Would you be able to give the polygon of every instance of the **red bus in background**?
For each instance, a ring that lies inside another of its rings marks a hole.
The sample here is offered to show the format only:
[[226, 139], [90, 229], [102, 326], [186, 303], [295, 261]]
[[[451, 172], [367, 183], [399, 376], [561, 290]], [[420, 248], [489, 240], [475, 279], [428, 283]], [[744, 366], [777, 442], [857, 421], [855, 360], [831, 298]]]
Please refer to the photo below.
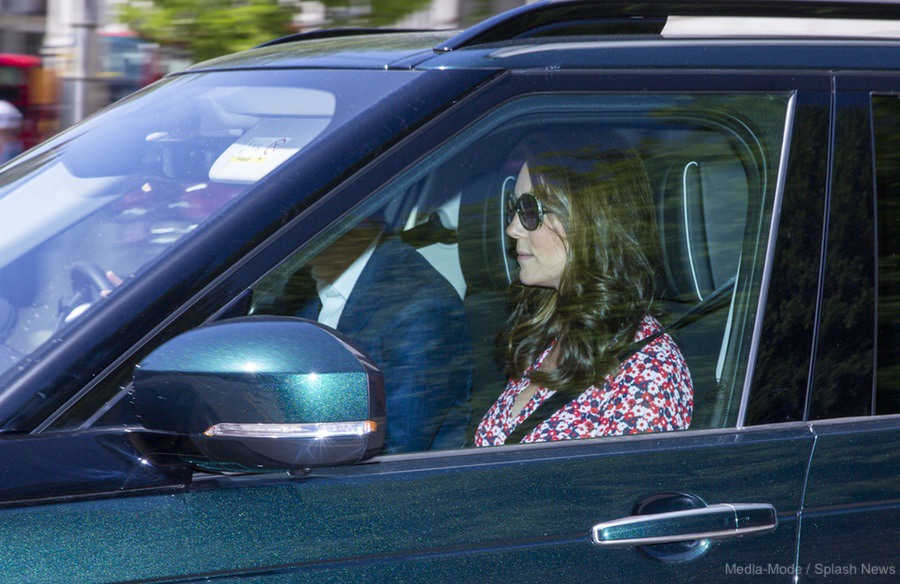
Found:
[[17, 108], [23, 116], [20, 132], [20, 138], [26, 150], [54, 134], [58, 131], [57, 92], [55, 77], [52, 72], [42, 67], [41, 58], [31, 55], [0, 53], [0, 99], [8, 102]]

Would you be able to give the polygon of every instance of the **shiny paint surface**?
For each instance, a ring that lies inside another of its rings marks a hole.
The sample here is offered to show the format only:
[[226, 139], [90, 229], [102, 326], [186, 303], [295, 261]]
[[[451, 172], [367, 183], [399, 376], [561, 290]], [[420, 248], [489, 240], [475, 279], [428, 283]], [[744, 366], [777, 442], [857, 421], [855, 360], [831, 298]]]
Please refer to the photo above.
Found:
[[10, 525], [5, 516], [13, 501], [17, 504], [32, 504], [44, 500], [58, 501], [65, 497], [101, 493], [105, 496], [130, 490], [184, 485], [190, 482], [191, 471], [181, 466], [167, 467], [154, 466], [137, 454], [134, 444], [136, 433], [119, 428], [35, 437], [31, 436], [6, 437], [0, 441], [0, 510], [0, 525]]
[[451, 36], [451, 32], [441, 33], [376, 34], [347, 38], [317, 39], [258, 48], [240, 54], [225, 56], [193, 66], [190, 70], [234, 68], [272, 68], [311, 67], [322, 68], [383, 69], [390, 68], [394, 62], [409, 59], [429, 57], [433, 54], [432, 47]]
[[189, 331], [154, 351], [137, 366], [144, 373], [163, 373], [168, 372], [229, 374], [233, 373], [258, 374], [272, 374], [285, 373], [302, 376], [308, 383], [310, 375], [334, 373], [366, 372], [366, 365], [373, 367], [372, 362], [362, 363], [352, 355], [362, 353], [348, 341], [328, 333], [316, 324], [299, 319], [263, 317], [246, 318], [220, 321]]
[[[211, 423], [234, 422], [233, 417], [238, 414], [243, 423], [287, 423], [326, 422], [365, 419], [368, 414], [368, 380], [364, 372], [283, 374], [255, 373], [211, 374], [185, 374], [177, 371], [157, 374], [138, 374], [137, 391], [150, 407], [152, 400], [168, 399], [162, 406], [165, 412], [197, 405], [197, 397], [188, 398], [184, 395], [190, 392], [195, 396], [205, 388], [215, 387], [222, 395], [221, 399], [206, 402], [206, 406], [214, 410], [210, 417], [196, 423], [190, 423], [179, 429], [200, 432], [207, 429]], [[158, 421], [167, 426], [175, 422], [178, 417], [160, 413]], [[144, 409], [145, 423], [157, 422]], [[167, 391], [155, 390], [164, 387]]]
[[[185, 333], [160, 346], [136, 367], [132, 395], [136, 416], [146, 429], [172, 433], [191, 442], [200, 452], [181, 445], [172, 452], [190, 463], [215, 470], [254, 471], [303, 468], [357, 462], [368, 452], [377, 452], [383, 447], [385, 415], [384, 382], [382, 372], [350, 340], [316, 323], [296, 318], [250, 317], [223, 320]], [[290, 429], [296, 425], [372, 421], [376, 430], [363, 435], [323, 438], [294, 435]], [[150, 443], [144, 450], [151, 461], [168, 450], [164, 444]], [[221, 424], [238, 425], [238, 432], [211, 435], [209, 430]], [[239, 429], [246, 426], [267, 428], [265, 437], [247, 435]]]
[[563, 69], [677, 69], [692, 70], [700, 67], [739, 70], [761, 70], [772, 71], [798, 69], [829, 69], [880, 70], [885, 62], [896, 58], [898, 50], [895, 43], [871, 43], [804, 40], [765, 40], [741, 42], [729, 40], [687, 40], [665, 41], [618, 40], [559, 43], [506, 43], [496, 46], [467, 48], [446, 53], [417, 65], [417, 69], [439, 68], [536, 69], [551, 67]]
[[314, 40], [259, 48], [248, 52], [224, 57], [193, 66], [190, 71], [253, 67], [261, 68], [408, 69], [422, 70], [445, 69], [489, 69], [500, 70], [557, 68], [562, 69], [600, 68], [619, 69], [715, 68], [749, 70], [832, 69], [879, 70], [885, 61], [897, 57], [896, 43], [872, 41], [804, 39], [759, 39], [742, 41], [714, 39], [694, 39], [654, 40], [620, 38], [613, 40], [596, 41], [579, 39], [566, 42], [528, 39], [497, 43], [436, 53], [432, 48], [448, 37], [447, 32], [414, 35], [388, 35]]
[[[533, 581], [555, 574], [572, 579], [589, 572], [596, 581], [620, 581], [639, 570], [650, 582], [717, 581], [736, 556], [786, 564], [792, 562], [802, 490], [802, 477], [812, 448], [812, 435], [803, 424], [792, 427], [621, 438], [414, 456], [381, 457], [377, 463], [318, 471], [307, 477], [205, 478], [180, 493], [123, 497], [22, 508], [3, 518], [0, 563], [13, 582], [141, 580], [184, 581], [200, 578], [269, 582], [325, 578], [336, 582], [392, 578], [444, 581], [491, 581], [518, 577]], [[774, 532], [715, 542], [687, 569], [647, 558], [634, 549], [599, 549], [589, 542], [593, 524], [629, 515], [640, 500], [653, 493], [690, 491], [710, 503], [755, 502], [762, 492], [777, 509], [780, 525]], [[47, 556], [43, 546], [47, 540], [70, 542]], [[70, 539], [73, 532], [90, 533], [90, 538]]]
[[825, 581], [896, 582], [900, 574], [900, 547], [896, 543], [900, 537], [900, 481], [897, 477], [897, 470], [900, 466], [900, 416], [891, 416], [877, 420], [860, 418], [817, 422], [812, 426], [817, 436], [805, 500], [799, 554], [799, 566], [809, 569], [809, 581]]

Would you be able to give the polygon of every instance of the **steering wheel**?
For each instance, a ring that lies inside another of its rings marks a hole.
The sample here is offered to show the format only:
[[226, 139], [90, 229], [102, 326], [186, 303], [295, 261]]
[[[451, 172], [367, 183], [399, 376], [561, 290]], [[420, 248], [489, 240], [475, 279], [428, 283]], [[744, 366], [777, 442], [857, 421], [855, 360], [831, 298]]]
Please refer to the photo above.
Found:
[[80, 262], [70, 267], [70, 277], [73, 295], [67, 302], [60, 299], [57, 328], [61, 327], [81, 314], [95, 302], [101, 298], [101, 291], [113, 289], [113, 284], [102, 269], [90, 262]]

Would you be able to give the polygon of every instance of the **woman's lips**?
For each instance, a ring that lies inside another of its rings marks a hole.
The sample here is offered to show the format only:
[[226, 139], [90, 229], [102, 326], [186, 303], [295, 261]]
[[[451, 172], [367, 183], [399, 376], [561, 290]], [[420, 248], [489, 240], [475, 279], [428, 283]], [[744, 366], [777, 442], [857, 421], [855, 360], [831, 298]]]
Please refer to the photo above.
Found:
[[517, 256], [517, 260], [520, 262], [533, 258], [533, 254], [518, 253]]

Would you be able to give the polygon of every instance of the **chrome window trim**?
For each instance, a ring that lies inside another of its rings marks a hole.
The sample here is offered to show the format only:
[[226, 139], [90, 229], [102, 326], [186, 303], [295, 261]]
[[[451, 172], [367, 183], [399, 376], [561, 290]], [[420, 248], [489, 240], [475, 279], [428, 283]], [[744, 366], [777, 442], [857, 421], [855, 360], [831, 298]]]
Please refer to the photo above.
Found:
[[791, 144], [793, 127], [796, 110], [796, 91], [791, 96], [788, 103], [777, 179], [763, 271], [748, 361], [736, 426], [739, 430], [744, 428], [750, 392], [758, 354], [763, 322], [774, 262], [775, 246], [777, 238], [786, 179], [789, 154]]

